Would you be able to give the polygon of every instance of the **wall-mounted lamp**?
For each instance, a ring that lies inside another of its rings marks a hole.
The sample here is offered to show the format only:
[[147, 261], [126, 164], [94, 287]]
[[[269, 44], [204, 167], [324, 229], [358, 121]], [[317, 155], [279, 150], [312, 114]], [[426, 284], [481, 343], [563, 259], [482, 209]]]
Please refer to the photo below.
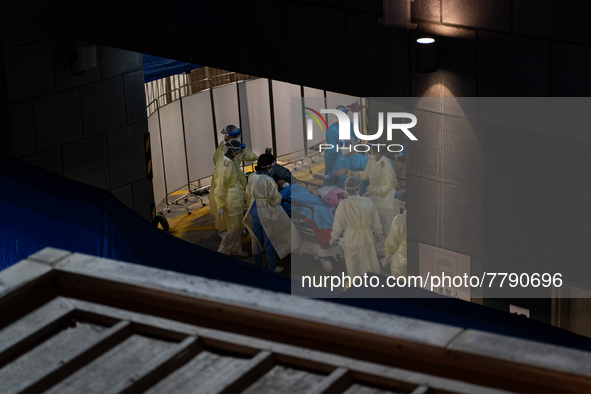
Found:
[[416, 39], [416, 49], [415, 68], [417, 72], [429, 73], [437, 71], [437, 47], [436, 42], [434, 38], [426, 37]]
[[80, 75], [84, 73], [84, 71], [92, 69], [97, 67], [97, 62], [96, 45], [92, 44], [87, 45], [79, 45], [74, 53], [72, 54], [70, 64], [70, 71], [75, 75]]

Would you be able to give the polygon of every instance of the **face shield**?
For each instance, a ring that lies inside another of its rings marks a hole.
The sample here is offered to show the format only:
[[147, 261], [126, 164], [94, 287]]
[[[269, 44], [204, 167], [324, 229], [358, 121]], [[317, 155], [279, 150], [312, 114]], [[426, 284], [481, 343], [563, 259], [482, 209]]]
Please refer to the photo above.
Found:
[[345, 182], [345, 189], [346, 193], [350, 196], [358, 195], [360, 192], [361, 187], [362, 183], [361, 178], [357, 177], [349, 177]]
[[227, 126], [226, 126], [222, 129], [221, 134], [225, 136], [226, 140], [233, 140], [237, 139], [240, 135], [242, 130], [234, 125], [229, 125]]
[[226, 143], [227, 148], [227, 152], [228, 152], [234, 155], [238, 156], [242, 153], [245, 148], [245, 144], [238, 142], [240, 141], [234, 140], [229, 141], [231, 142]]

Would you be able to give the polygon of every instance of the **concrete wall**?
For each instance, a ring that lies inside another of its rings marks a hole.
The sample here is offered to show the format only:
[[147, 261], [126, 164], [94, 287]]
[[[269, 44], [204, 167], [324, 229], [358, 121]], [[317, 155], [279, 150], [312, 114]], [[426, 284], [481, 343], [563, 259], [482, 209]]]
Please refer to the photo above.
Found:
[[[257, 0], [246, 2], [238, 0], [212, 1], [199, 0], [133, 1], [108, 0], [98, 3], [69, 1], [77, 4], [81, 39], [191, 62], [359, 96], [444, 96], [590, 96], [591, 86], [587, 70], [591, 64], [591, 52], [589, 48], [589, 0], [415, 0], [412, 4], [412, 18], [419, 28], [409, 31], [381, 25], [383, 0], [346, 1], [328, 0]], [[442, 49], [440, 70], [432, 75], [418, 75], [412, 71], [412, 38], [421, 32], [436, 33], [441, 39]], [[433, 81], [444, 82], [445, 90], [433, 85]], [[157, 24], [150, 16], [155, 14], [159, 16]]]
[[[591, 92], [588, 73], [584, 71], [591, 64], [590, 31], [590, 1], [532, 0], [500, 0], [496, 1], [474, 0], [415, 0], [413, 7], [413, 19], [419, 26], [418, 30], [440, 35], [442, 47], [440, 71], [427, 78], [444, 82], [447, 89], [456, 96], [523, 96], [589, 96]], [[414, 85], [411, 92], [413, 96], [422, 96], [426, 88]]]
[[118, 198], [145, 218], [151, 218], [151, 206], [153, 199], [151, 181], [147, 180], [143, 136], [147, 129], [143, 80], [143, 67], [141, 54], [104, 46], [97, 47], [97, 67], [76, 76], [69, 66], [77, 46], [83, 42], [63, 37], [70, 34], [61, 30], [68, 28], [75, 19], [70, 19], [52, 2], [38, 2], [37, 6], [25, 5], [11, 5], [10, 12], [2, 12], [0, 36], [2, 41], [0, 74], [2, 78], [1, 102], [2, 118], [2, 153], [22, 160], [51, 171], [112, 192]]
[[[570, 281], [580, 283], [588, 274], [590, 227], [591, 168], [584, 158], [591, 154], [591, 136], [586, 125], [587, 119], [571, 122], [561, 128], [549, 128], [549, 103], [541, 101], [538, 108], [519, 108], [524, 111], [532, 111], [541, 121], [539, 129], [479, 127], [449, 111], [421, 113], [423, 137], [415, 150], [409, 148], [409, 260], [418, 261], [418, 242], [425, 243], [469, 255], [473, 272], [506, 272], [509, 266], [533, 272], [560, 272]], [[439, 37], [439, 69], [433, 74], [412, 73], [411, 96], [455, 97], [462, 96], [499, 97], [591, 96], [588, 70], [591, 63], [589, 1], [542, 1], [516, 0], [509, 1], [416, 0], [413, 6], [413, 19], [420, 26], [415, 36], [424, 32]], [[550, 306], [529, 300], [514, 300], [513, 304], [550, 311]], [[579, 315], [570, 321], [579, 324], [587, 317]], [[547, 313], [542, 320], [549, 321], [551, 316]]]
[[[408, 95], [408, 85], [406, 78], [408, 66], [407, 55], [408, 39], [406, 31], [382, 26], [378, 20], [381, 16], [382, 2], [373, 0], [355, 1], [305, 1], [259, 0], [246, 2], [239, 0], [213, 1], [118, 1], [108, 0], [99, 3], [79, 2], [80, 32], [82, 38], [117, 47], [133, 48], [138, 51], [229, 70], [355, 95], [378, 96]], [[158, 13], [157, 21], [149, 16]]]

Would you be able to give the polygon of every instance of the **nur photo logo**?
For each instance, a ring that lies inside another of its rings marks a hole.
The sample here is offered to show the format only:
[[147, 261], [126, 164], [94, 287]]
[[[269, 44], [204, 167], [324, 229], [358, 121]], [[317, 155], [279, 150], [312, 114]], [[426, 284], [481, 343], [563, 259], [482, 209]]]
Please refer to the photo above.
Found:
[[[305, 107], [307, 119], [306, 124], [306, 135], [308, 140], [313, 140], [313, 127], [314, 121], [319, 125], [320, 129], [326, 131], [328, 128], [327, 122], [323, 114], [332, 114], [337, 117], [339, 132], [339, 140], [344, 141], [359, 141], [363, 140], [368, 141], [375, 141], [382, 137], [385, 127], [387, 140], [392, 141], [394, 131], [402, 131], [406, 137], [413, 141], [418, 141], [416, 137], [409, 129], [413, 128], [417, 123], [417, 119], [415, 115], [405, 112], [378, 112], [378, 130], [373, 134], [364, 134], [359, 131], [359, 112], [353, 112], [353, 128], [354, 138], [351, 134], [351, 121], [348, 115], [340, 109], [321, 109], [317, 111], [309, 107]], [[319, 144], [319, 151], [326, 150], [344, 150], [360, 152], [367, 152], [372, 148], [367, 144], [352, 144], [348, 146], [335, 146], [332, 144]], [[373, 143], [372, 145], [377, 147], [378, 152], [382, 149], [395, 153], [403, 152], [404, 147], [400, 144], [393, 144]], [[404, 120], [410, 120], [410, 122], [404, 122]]]

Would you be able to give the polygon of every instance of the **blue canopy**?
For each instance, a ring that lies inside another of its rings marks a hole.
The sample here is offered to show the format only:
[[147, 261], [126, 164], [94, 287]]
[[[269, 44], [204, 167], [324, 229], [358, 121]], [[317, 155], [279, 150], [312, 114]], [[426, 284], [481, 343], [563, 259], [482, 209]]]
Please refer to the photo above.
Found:
[[167, 77], [171, 75], [179, 74], [193, 70], [203, 66], [178, 61], [154, 56], [143, 54], [144, 74], [144, 82], [146, 83], [155, 80]]

